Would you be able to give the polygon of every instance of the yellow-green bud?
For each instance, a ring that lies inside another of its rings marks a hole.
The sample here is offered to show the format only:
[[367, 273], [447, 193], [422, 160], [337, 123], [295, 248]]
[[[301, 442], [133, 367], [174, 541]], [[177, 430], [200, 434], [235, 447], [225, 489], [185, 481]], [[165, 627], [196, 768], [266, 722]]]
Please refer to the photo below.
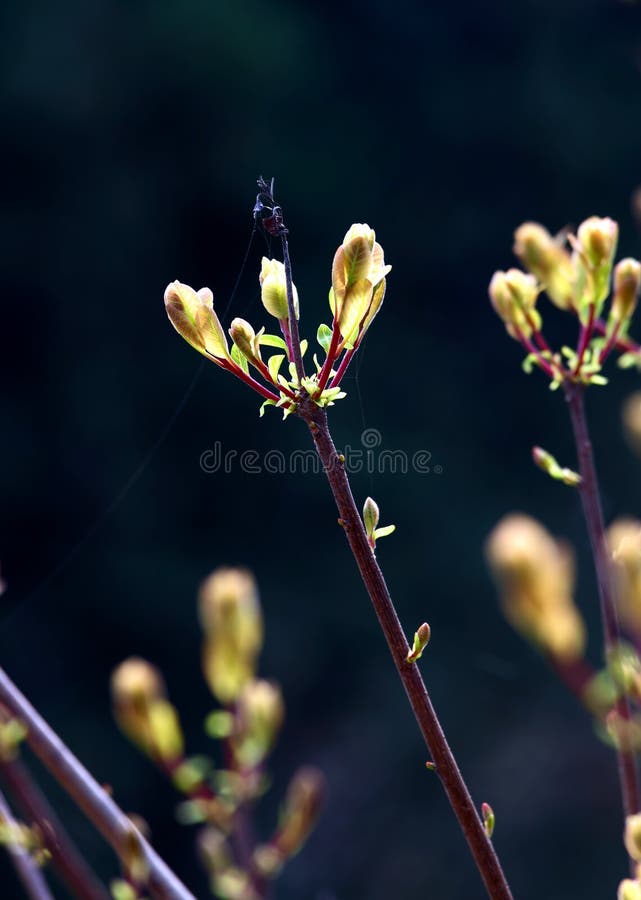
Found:
[[624, 843], [629, 856], [636, 862], [641, 862], [641, 813], [625, 817]]
[[243, 687], [254, 678], [257, 659], [263, 641], [263, 623], [256, 585], [249, 572], [239, 569], [219, 569], [204, 582], [200, 590], [199, 599], [200, 618], [205, 635], [203, 651], [203, 666], [205, 677], [212, 692], [223, 705], [235, 701]]
[[574, 303], [574, 286], [575, 274], [570, 255], [544, 227], [535, 222], [526, 222], [517, 229], [514, 236], [514, 252], [528, 271], [541, 283], [548, 296], [556, 306], [562, 309], [571, 309]]
[[496, 271], [489, 285], [489, 295], [493, 307], [504, 323], [509, 335], [518, 340], [520, 334], [527, 338], [532, 334], [532, 326], [540, 329], [541, 319], [535, 308], [536, 301], [540, 291], [535, 277], [515, 268], [505, 271]]
[[371, 538], [378, 524], [380, 515], [379, 507], [371, 497], [367, 497], [363, 509], [363, 521], [366, 532]]
[[595, 216], [591, 216], [580, 225], [577, 232], [577, 237], [581, 248], [590, 266], [594, 268], [600, 268], [606, 266], [611, 266], [616, 250], [618, 239], [618, 224], [610, 218], [602, 218]]
[[112, 675], [111, 689], [116, 719], [123, 732], [153, 758], [168, 763], [176, 762], [183, 754], [183, 738], [176, 710], [166, 698], [163, 680], [157, 669], [143, 659], [131, 658], [117, 667]]
[[365, 224], [354, 224], [347, 232], [342, 244], [335, 253], [332, 269], [332, 289], [330, 293], [330, 303], [343, 337], [352, 344], [365, 332], [382, 304], [385, 291], [385, 277], [392, 267], [385, 264], [383, 248], [375, 240], [375, 231]]
[[164, 298], [167, 313], [174, 327], [188, 343], [204, 355], [222, 360], [229, 359], [228, 347], [223, 329], [213, 309], [213, 294], [208, 288], [202, 288], [197, 292], [189, 286], [175, 281], [166, 288]]
[[[287, 297], [285, 268], [283, 263], [275, 259], [269, 259], [263, 256], [259, 278], [261, 289], [261, 299], [264, 307], [270, 314], [279, 320], [285, 320], [289, 319]], [[297, 291], [295, 285], [291, 284], [296, 318], [299, 316]]]
[[428, 623], [422, 623], [414, 634], [413, 645], [406, 658], [407, 663], [413, 663], [420, 659], [425, 648], [429, 642], [431, 635], [431, 629]]
[[641, 883], [638, 881], [630, 879], [624, 879], [619, 886], [617, 896], [617, 900], [641, 900]]
[[625, 258], [614, 267], [614, 284], [611, 315], [616, 322], [629, 322], [636, 306], [641, 285], [641, 262], [631, 258]]
[[231, 741], [236, 758], [243, 769], [251, 769], [260, 764], [272, 748], [284, 719], [285, 710], [281, 692], [277, 684], [264, 680], [250, 681], [243, 689], [236, 700], [236, 728]]
[[243, 355], [252, 362], [260, 358], [260, 351], [256, 339], [256, 335], [252, 326], [246, 321], [241, 318], [235, 318], [232, 322], [229, 331], [231, 337], [234, 342]]

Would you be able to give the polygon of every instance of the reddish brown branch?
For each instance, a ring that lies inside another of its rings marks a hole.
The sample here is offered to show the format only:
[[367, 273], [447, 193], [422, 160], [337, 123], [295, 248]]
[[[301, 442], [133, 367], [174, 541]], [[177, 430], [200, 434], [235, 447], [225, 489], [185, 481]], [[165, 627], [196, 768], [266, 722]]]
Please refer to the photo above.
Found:
[[383, 575], [368, 541], [366, 532], [353, 497], [342, 459], [338, 454], [331, 438], [325, 412], [310, 401], [299, 406], [299, 414], [308, 425], [333, 493], [346, 536], [385, 636], [396, 667], [442, 784], [463, 832], [490, 897], [494, 900], [511, 900], [512, 895], [493, 846], [487, 835], [442, 729], [417, 665], [406, 663], [409, 648]]

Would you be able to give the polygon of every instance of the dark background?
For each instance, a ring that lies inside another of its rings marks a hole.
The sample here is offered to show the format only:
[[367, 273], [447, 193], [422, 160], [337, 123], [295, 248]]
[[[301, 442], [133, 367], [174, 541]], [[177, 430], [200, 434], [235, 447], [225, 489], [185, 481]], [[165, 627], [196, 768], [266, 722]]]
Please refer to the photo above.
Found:
[[[380, 544], [379, 555], [408, 634], [427, 618], [434, 635], [421, 667], [475, 799], [490, 801], [498, 817], [495, 840], [518, 900], [613, 897], [625, 867], [615, 760], [540, 659], [503, 623], [482, 560], [483, 537], [505, 511], [525, 509], [577, 545], [580, 568], [578, 598], [592, 629], [591, 655], [600, 659], [594, 584], [576, 495], [533, 470], [528, 450], [539, 442], [572, 466], [574, 457], [562, 399], [550, 394], [542, 377], [520, 372], [521, 356], [488, 306], [486, 286], [494, 269], [511, 265], [511, 232], [524, 218], [544, 221], [553, 231], [595, 213], [619, 219], [623, 255], [641, 252], [629, 198], [641, 181], [641, 13], [636, 5], [598, 0], [530, 0], [491, 3], [347, 2], [338, 7], [288, 2], [134, 2], [21, 0], [0, 7], [1, 122], [2, 432], [0, 559], [9, 590], [2, 599], [1, 662], [97, 777], [112, 784], [120, 804], [147, 817], [158, 848], [199, 897], [208, 896], [188, 832], [174, 823], [172, 790], [115, 728], [109, 711], [108, 674], [127, 654], [142, 654], [161, 667], [183, 718], [191, 753], [208, 750], [201, 720], [212, 705], [200, 675], [195, 593], [200, 580], [217, 565], [241, 563], [252, 568], [260, 583], [268, 630], [261, 672], [283, 684], [289, 717], [273, 761], [274, 789], [261, 806], [258, 826], [267, 837], [290, 773], [301, 762], [317, 763], [329, 779], [329, 801], [316, 834], [279, 881], [278, 900], [472, 899], [485, 896], [438, 783], [424, 768], [426, 754], [342, 535], [323, 477], [203, 473], [198, 458], [218, 440], [226, 450], [308, 448], [304, 426], [270, 410], [259, 420], [257, 396], [195, 354], [167, 323], [161, 296], [170, 279], [212, 287], [219, 312], [227, 305], [249, 238], [257, 175], [274, 176], [286, 216], [305, 335], [327, 318], [332, 253], [353, 220], [372, 224], [394, 268], [383, 308], [331, 420], [336, 442], [359, 447], [363, 426], [380, 430], [384, 449], [429, 450], [441, 474], [353, 476], [359, 502], [371, 492], [398, 533]], [[620, 402], [640, 381], [629, 371], [590, 393], [590, 412], [608, 516], [641, 512], [640, 468], [620, 436]], [[104, 877], [117, 872], [112, 854], [52, 785], [51, 797]], [[229, 313], [266, 324], [256, 288], [262, 243], [257, 239]], [[1, 897], [21, 896], [3, 860]]]

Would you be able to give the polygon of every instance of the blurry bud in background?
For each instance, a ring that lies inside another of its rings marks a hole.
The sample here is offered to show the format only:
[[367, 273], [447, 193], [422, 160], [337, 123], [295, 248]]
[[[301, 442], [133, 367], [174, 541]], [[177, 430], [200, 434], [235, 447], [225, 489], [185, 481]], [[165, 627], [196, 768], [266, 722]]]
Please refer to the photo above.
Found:
[[145, 660], [131, 657], [116, 668], [111, 678], [111, 690], [115, 717], [121, 730], [146, 753], [152, 758], [170, 767], [179, 761], [183, 754], [183, 738], [176, 710], [167, 699], [163, 680], [157, 669]]
[[510, 336], [518, 340], [520, 334], [527, 339], [531, 336], [533, 327], [540, 331], [541, 325], [541, 318], [535, 307], [540, 290], [535, 277], [525, 273], [518, 269], [512, 268], [506, 272], [502, 271], [495, 272], [489, 287], [489, 296], [494, 309], [504, 323], [507, 331]]
[[202, 584], [199, 595], [200, 618], [205, 636], [203, 651], [203, 667], [205, 678], [214, 696], [225, 706], [237, 700], [243, 688], [255, 677], [257, 659], [263, 643], [263, 622], [256, 585], [251, 573], [241, 569], [218, 569]]
[[614, 271], [614, 282], [610, 320], [614, 323], [622, 323], [621, 332], [625, 331], [635, 310], [641, 285], [641, 262], [631, 258], [625, 258], [616, 265]]
[[615, 599], [620, 619], [624, 628], [633, 634], [641, 634], [641, 521], [631, 518], [621, 518], [613, 522], [607, 530], [607, 541], [612, 563], [615, 592]]
[[325, 781], [321, 772], [314, 767], [303, 767], [295, 773], [290, 783], [281, 813], [278, 830], [269, 844], [258, 847], [255, 852], [255, 862], [260, 871], [268, 877], [276, 875], [283, 863], [299, 852], [316, 824], [322, 807], [325, 791]]
[[281, 692], [277, 684], [264, 680], [254, 680], [245, 685], [236, 700], [236, 725], [231, 740], [231, 745], [240, 769], [252, 769], [260, 764], [272, 748], [284, 720], [285, 710]]
[[528, 221], [517, 229], [514, 236], [514, 252], [524, 266], [542, 286], [548, 296], [557, 307], [564, 310], [574, 308], [575, 273], [570, 254], [542, 225]]
[[564, 662], [570, 662], [583, 656], [586, 640], [585, 625], [573, 601], [574, 569], [571, 550], [559, 543], [535, 520], [523, 514], [512, 514], [501, 520], [489, 535], [485, 546], [486, 560], [499, 589], [503, 613], [512, 626], [545, 653]]
[[619, 885], [617, 896], [617, 900], [641, 900], [641, 885], [637, 880], [625, 879]]
[[628, 396], [623, 404], [622, 415], [625, 435], [630, 445], [635, 452], [641, 456], [641, 391], [637, 391]]
[[636, 862], [641, 862], [641, 813], [633, 815], [627, 816], [625, 821], [624, 842], [627, 851], [630, 858]]

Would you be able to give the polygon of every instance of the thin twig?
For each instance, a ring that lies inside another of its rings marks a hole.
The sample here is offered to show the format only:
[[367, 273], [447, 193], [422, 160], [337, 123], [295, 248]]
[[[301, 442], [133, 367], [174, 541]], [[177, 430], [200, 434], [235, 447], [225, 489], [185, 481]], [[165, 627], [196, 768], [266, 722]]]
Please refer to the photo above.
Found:
[[149, 871], [148, 888], [152, 895], [160, 900], [196, 900], [193, 896], [144, 838], [135, 828], [132, 822], [71, 752], [14, 684], [4, 671], [0, 668], [0, 700], [16, 718], [23, 722], [28, 730], [26, 741], [34, 753], [68, 793], [120, 857], [131, 847], [132, 830], [136, 835], [137, 845], [143, 855]]
[[[7, 850], [12, 859], [17, 875], [28, 897], [32, 900], [55, 900], [50, 890], [42, 872], [26, 849], [14, 843], [7, 843]], [[4, 796], [0, 792], [0, 812], [3, 822], [11, 828], [16, 827], [16, 823]]]
[[[582, 480], [578, 487], [590, 541], [597, 579], [606, 658], [621, 640], [612, 584], [600, 495], [592, 448], [585, 412], [584, 398], [585, 388], [581, 383], [565, 381], [563, 387], [572, 425]], [[632, 748], [625, 746], [625, 737], [617, 749], [618, 765], [624, 812], [626, 816], [636, 813], [641, 809], [637, 768]], [[614, 706], [617, 713], [626, 723], [632, 718], [628, 697], [624, 694]]]
[[331, 487], [346, 536], [388, 644], [390, 651], [440, 779], [469, 846], [490, 898], [494, 900], [511, 900], [512, 895], [494, 848], [487, 835], [442, 729], [417, 665], [406, 662], [409, 648], [384, 578], [370, 545], [346, 475], [343, 458], [338, 455], [329, 431], [326, 413], [311, 401], [300, 403], [298, 412], [308, 426]]
[[5, 781], [14, 800], [22, 815], [35, 822], [41, 831], [45, 845], [51, 856], [51, 863], [74, 896], [82, 900], [109, 900], [109, 895], [78, 849], [44, 795], [20, 760], [0, 762], [0, 777]]
[[301, 384], [305, 374], [301, 351], [298, 324], [293, 296], [293, 285], [291, 265], [287, 236], [287, 230], [283, 227], [281, 234], [281, 238], [286, 279], [286, 288], [289, 322], [291, 341], [294, 359], [293, 360], [296, 371], [299, 384]]

